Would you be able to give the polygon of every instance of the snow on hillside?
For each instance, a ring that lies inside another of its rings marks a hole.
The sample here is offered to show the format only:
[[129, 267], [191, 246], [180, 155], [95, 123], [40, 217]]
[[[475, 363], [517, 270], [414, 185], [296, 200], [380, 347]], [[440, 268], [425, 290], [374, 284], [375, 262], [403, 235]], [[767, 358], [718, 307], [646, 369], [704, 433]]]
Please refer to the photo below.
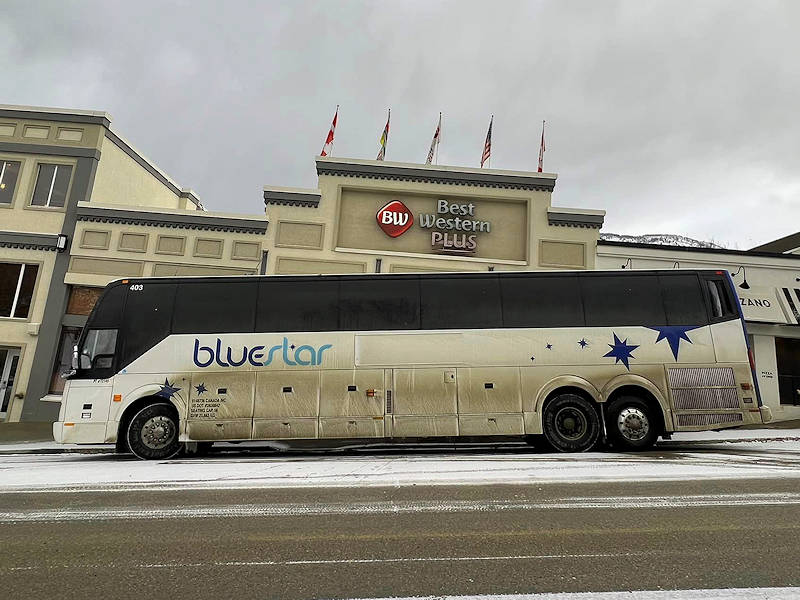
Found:
[[657, 234], [629, 235], [610, 233], [600, 233], [600, 239], [606, 241], [663, 245], [703, 248], [712, 248], [721, 249], [724, 247], [712, 242], [707, 242], [679, 235], [671, 234]]

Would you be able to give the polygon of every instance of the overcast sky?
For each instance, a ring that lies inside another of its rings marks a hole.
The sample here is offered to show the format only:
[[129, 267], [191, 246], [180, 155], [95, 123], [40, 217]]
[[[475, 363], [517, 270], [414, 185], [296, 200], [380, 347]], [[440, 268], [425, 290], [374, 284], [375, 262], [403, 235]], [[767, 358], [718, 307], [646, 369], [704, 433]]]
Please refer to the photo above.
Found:
[[249, 2], [57, 1], [5, 0], [0, 15], [1, 103], [105, 110], [113, 116], [112, 126], [181, 185], [195, 190], [210, 211], [261, 213], [263, 185], [316, 187], [314, 156], [319, 153], [337, 103], [341, 105], [334, 149], [335, 156], [375, 159], [388, 106], [393, 110], [386, 160], [424, 163], [439, 111], [445, 113], [439, 163], [478, 167], [490, 114], [495, 114], [491, 166], [498, 169], [536, 170], [542, 119], [547, 121], [545, 171], [559, 173], [553, 205], [607, 210], [604, 231], [629, 234], [676, 233], [744, 249], [800, 230], [800, 1], [539, 1]]

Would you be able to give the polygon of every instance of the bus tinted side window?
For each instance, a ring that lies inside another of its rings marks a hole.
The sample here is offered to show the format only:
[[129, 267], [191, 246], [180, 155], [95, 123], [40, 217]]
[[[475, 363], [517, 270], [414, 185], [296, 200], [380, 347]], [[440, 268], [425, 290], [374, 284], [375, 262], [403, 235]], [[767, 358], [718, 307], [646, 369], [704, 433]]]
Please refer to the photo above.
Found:
[[175, 312], [172, 328], [174, 334], [189, 333], [194, 334], [215, 333], [251, 333], [254, 329], [256, 305], [257, 281], [249, 281], [232, 283], [228, 281], [188, 281], [179, 285], [175, 301]]
[[706, 284], [709, 296], [711, 307], [712, 318], [716, 320], [738, 318], [738, 307], [733, 303], [739, 301], [733, 297], [734, 293], [728, 284], [724, 279], [715, 277], [706, 279]]
[[658, 277], [654, 275], [640, 275], [632, 273], [623, 275], [588, 275], [580, 277], [586, 322], [586, 326], [659, 325], [667, 324]]
[[122, 324], [123, 344], [122, 359], [117, 368], [123, 368], [169, 335], [173, 312], [176, 284], [172, 283], [144, 283], [139, 290], [129, 290], [125, 308], [125, 317]]
[[335, 331], [339, 329], [338, 320], [339, 280], [299, 280], [275, 278], [261, 281], [259, 287], [256, 327], [256, 332], [272, 332]]
[[420, 329], [419, 277], [393, 277], [380, 279], [362, 280], [352, 280], [342, 279], [340, 285], [339, 312], [339, 325], [341, 330], [350, 331]]
[[678, 275], [658, 275], [661, 283], [662, 295], [667, 316], [667, 324], [671, 326], [679, 325], [688, 326], [696, 326], [708, 324], [708, 317], [699, 278], [694, 274], [682, 274]]
[[421, 325], [423, 329], [488, 328], [502, 328], [502, 322], [499, 281], [496, 277], [466, 277], [424, 278], [420, 279], [421, 301]]
[[88, 326], [92, 328], [115, 328], [119, 326], [122, 321], [123, 306], [128, 289], [128, 285], [116, 285], [106, 290], [97, 303], [88, 322]]
[[583, 307], [577, 276], [518, 276], [502, 278], [501, 282], [503, 311], [503, 322], [505, 327], [576, 327], [584, 325]]

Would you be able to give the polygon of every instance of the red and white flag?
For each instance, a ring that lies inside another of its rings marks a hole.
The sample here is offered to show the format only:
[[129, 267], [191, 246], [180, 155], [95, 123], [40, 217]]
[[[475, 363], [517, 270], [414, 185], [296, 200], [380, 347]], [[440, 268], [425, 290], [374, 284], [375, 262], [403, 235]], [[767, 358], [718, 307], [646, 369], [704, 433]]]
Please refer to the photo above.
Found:
[[439, 116], [439, 120], [432, 141], [427, 158], [426, 163], [431, 165], [440, 140], [441, 128], [441, 121], [442, 115], [440, 111]]
[[333, 118], [332, 124], [326, 139], [322, 150], [319, 156], [329, 156], [331, 152], [334, 139], [335, 130], [337, 123], [338, 115], [338, 111], [339, 105], [337, 105], [335, 114]]
[[542, 130], [541, 142], [540, 147], [538, 165], [538, 172], [542, 172], [543, 168], [543, 157], [545, 150], [545, 138], [544, 133], [545, 121], [543, 121]]
[[491, 139], [492, 133], [493, 115], [492, 115], [487, 133], [486, 139], [482, 155], [481, 162], [481, 168], [483, 167], [485, 162], [489, 161], [491, 154]]

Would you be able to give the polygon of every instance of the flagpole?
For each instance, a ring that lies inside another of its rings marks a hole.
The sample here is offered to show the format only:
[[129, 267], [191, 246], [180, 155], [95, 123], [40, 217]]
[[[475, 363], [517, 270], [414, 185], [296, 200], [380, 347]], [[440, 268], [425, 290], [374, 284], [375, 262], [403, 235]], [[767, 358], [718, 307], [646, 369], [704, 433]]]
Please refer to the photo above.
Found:
[[439, 114], [439, 132], [438, 140], [436, 146], [434, 164], [438, 165], [438, 157], [439, 147], [441, 143], [442, 135], [442, 129], [441, 125], [442, 119], [442, 111]]

